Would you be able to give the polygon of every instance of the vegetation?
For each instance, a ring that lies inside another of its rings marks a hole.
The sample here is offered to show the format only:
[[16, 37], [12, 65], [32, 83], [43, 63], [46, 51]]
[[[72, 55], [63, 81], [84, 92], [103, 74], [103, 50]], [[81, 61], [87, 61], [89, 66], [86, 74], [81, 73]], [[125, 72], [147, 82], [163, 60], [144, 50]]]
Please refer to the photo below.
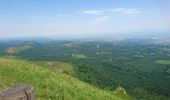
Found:
[[85, 55], [81, 54], [72, 54], [73, 57], [80, 58], [87, 58]]
[[158, 60], [154, 63], [165, 65], [170, 65], [170, 60]]
[[[62, 76], [66, 76], [77, 81], [83, 81], [82, 84], [87, 84], [91, 85], [90, 87], [104, 91], [115, 95], [124, 99], [129, 98], [136, 100], [170, 100], [170, 66], [169, 62], [170, 58], [170, 51], [169, 53], [170, 45], [168, 44], [155, 44], [150, 42], [146, 40], [124, 40], [126, 41], [114, 42], [96, 42], [64, 41], [53, 41], [41, 43], [39, 42], [33, 42], [29, 45], [31, 48], [23, 50], [17, 53], [11, 54], [5, 52], [6, 48], [13, 47], [20, 47], [24, 43], [18, 44], [11, 44], [9, 43], [5, 44], [1, 44], [0, 51], [0, 55], [8, 59], [12, 58], [19, 62], [22, 59], [29, 60], [27, 64], [31, 63], [38, 67], [48, 71], [54, 74], [59, 78], [57, 75]], [[62, 78], [69, 83], [68, 78]], [[73, 89], [73, 91], [77, 91]], [[118, 93], [114, 91], [118, 91]], [[24, 44], [25, 45], [29, 44]]]
[[9, 54], [19, 53], [20, 52], [28, 49], [32, 47], [29, 45], [22, 45], [18, 47], [10, 47], [6, 49], [6, 52]]
[[[33, 63], [33, 62], [21, 60], [8, 59], [0, 58], [0, 77], [0, 88], [1, 90], [9, 86], [19, 83], [29, 83], [33, 85], [35, 90], [37, 100], [84, 100], [102, 100], [106, 99], [109, 100], [123, 100], [121, 97], [117, 96], [119, 93], [117, 94], [99, 89], [93, 86], [91, 86], [78, 80], [63, 73], [56, 73], [46, 68], [38, 66], [38, 65]], [[129, 99], [130, 100], [130, 97], [123, 95], [123, 98]]]

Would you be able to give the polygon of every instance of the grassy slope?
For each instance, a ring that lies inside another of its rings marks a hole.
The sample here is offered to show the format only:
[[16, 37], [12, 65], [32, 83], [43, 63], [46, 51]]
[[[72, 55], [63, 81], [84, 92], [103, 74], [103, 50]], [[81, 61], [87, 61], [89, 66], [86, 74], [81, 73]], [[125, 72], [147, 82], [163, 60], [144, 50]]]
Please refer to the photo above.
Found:
[[[29, 83], [33, 85], [35, 89], [36, 93], [36, 96], [37, 100], [124, 100], [110, 92], [105, 91], [89, 85], [89, 84], [84, 83], [70, 76], [63, 73], [64, 74], [58, 74], [52, 71], [51, 71], [47, 68], [41, 67], [34, 63], [29, 61], [0, 58], [0, 90], [1, 90], [8, 87], [9, 86], [19, 83]], [[126, 96], [122, 98], [124, 98], [129, 99], [128, 95], [126, 98]]]
[[157, 64], [166, 65], [170, 65], [170, 60], [158, 60], [154, 62]]
[[[27, 45], [20, 45], [22, 46], [14, 47], [10, 47], [7, 49], [6, 48], [6, 53], [13, 54], [15, 54], [28, 49], [32, 47], [33, 46]], [[11, 51], [8, 50], [9, 48], [13, 48], [13, 50]]]

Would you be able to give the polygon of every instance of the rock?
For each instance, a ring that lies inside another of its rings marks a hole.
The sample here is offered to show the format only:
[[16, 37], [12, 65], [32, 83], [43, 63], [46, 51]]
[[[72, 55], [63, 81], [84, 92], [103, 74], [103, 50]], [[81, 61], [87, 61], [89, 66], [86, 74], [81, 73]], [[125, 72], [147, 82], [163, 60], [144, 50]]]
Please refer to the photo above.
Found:
[[35, 100], [35, 98], [33, 88], [31, 85], [27, 84], [20, 84], [10, 87], [9, 88], [4, 90], [0, 92], [0, 100]]

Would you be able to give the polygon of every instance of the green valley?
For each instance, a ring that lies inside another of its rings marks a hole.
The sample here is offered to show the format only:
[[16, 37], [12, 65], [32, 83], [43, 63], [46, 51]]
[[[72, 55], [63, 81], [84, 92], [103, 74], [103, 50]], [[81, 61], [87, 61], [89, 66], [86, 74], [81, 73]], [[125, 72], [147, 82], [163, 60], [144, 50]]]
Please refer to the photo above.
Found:
[[[0, 64], [1, 68], [0, 73], [0, 82], [1, 90], [9, 86], [20, 83], [29, 83], [33, 85], [36, 91], [36, 95], [37, 99], [42, 99], [44, 98], [54, 100], [57, 98], [60, 100], [67, 100], [69, 97], [69, 100], [77, 100], [81, 99], [88, 100], [117, 100], [122, 99], [127, 100], [131, 99], [132, 100], [170, 100], [170, 73], [170, 69], [169, 62], [170, 56], [168, 56], [169, 52], [170, 51], [164, 50], [162, 52], [162, 48], [166, 49], [170, 49], [170, 45], [155, 44], [148, 40], [141, 40], [144, 42], [133, 40], [127, 40], [123, 41], [104, 42], [90, 41], [54, 41], [40, 42], [36, 41], [32, 42], [23, 42], [15, 44], [8, 43], [4, 44], [2, 42], [0, 49], [0, 56], [1, 54]], [[29, 45], [29, 48], [23, 49], [16, 49], [20, 52], [14, 53], [10, 53], [6, 52], [7, 48], [12, 47], [19, 48], [26, 47], [23, 45]]]

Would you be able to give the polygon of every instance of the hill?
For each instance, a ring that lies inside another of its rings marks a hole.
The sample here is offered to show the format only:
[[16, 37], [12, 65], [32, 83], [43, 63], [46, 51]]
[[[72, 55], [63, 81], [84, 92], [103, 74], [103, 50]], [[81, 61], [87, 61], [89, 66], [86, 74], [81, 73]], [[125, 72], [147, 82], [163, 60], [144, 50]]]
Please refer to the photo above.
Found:
[[130, 100], [130, 97], [126, 94], [122, 95], [121, 90], [119, 95], [118, 91], [114, 93], [116, 91], [111, 92], [102, 90], [83, 82], [79, 81], [79, 80], [68, 75], [64, 73], [57, 73], [53, 71], [52, 71], [48, 68], [39, 66], [39, 65], [34, 63], [34, 62], [29, 61], [12, 59], [8, 58], [2, 58], [1, 56], [0, 61], [0, 81], [0, 90], [1, 90], [15, 84], [22, 83], [28, 83], [34, 86], [35, 91], [37, 100], [85, 100]]

